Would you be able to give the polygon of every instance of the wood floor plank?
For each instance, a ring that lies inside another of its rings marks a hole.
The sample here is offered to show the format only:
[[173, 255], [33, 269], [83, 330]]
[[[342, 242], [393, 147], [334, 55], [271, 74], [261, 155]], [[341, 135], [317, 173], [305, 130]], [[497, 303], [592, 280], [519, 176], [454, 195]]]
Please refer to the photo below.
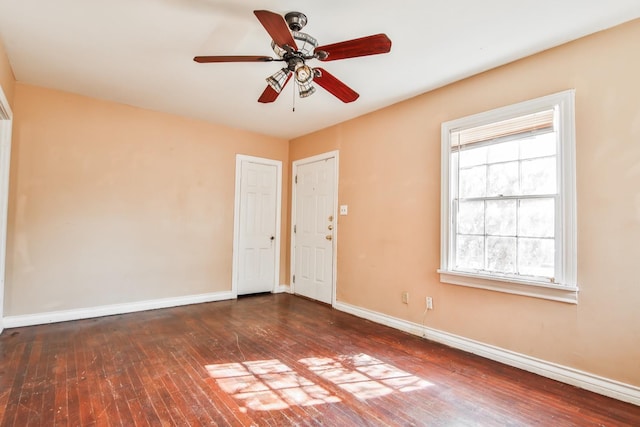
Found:
[[241, 299], [56, 324], [6, 330], [0, 338], [0, 426], [206, 426], [503, 426], [581, 426], [585, 425], [640, 426], [640, 408], [472, 355], [333, 310], [329, 306], [286, 294], [255, 296]]
[[[2, 423], [8, 425], [15, 425], [18, 421], [18, 415], [22, 391], [28, 367], [28, 361], [30, 357], [33, 346], [33, 342], [23, 343], [17, 342], [19, 350], [13, 353], [14, 358], [8, 360], [6, 364], [3, 361], [1, 370], [9, 377], [13, 377], [13, 381], [7, 401], [2, 419]], [[17, 335], [12, 334], [8, 337], [12, 338]]]
[[77, 391], [80, 398], [79, 413], [80, 425], [87, 426], [95, 424], [96, 420], [94, 415], [93, 402], [91, 398], [92, 392], [90, 385], [90, 381], [87, 381], [87, 371], [91, 369], [88, 364], [89, 357], [85, 346], [74, 342], [74, 352], [77, 374], [76, 381]]

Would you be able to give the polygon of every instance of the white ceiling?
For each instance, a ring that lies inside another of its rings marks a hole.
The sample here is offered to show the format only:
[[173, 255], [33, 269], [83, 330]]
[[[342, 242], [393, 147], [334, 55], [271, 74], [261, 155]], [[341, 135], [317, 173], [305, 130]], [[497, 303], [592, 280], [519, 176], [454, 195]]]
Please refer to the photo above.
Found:
[[[303, 135], [389, 105], [466, 77], [640, 16], [640, 0], [459, 0], [437, 1], [415, 0], [279, 0], [263, 1], [241, 0], [0, 0], [0, 33], [17, 81], [208, 121], [288, 139]], [[283, 15], [293, 10], [305, 13], [310, 21], [302, 31], [314, 36], [322, 45], [383, 32], [394, 42], [390, 54], [328, 62], [321, 65], [359, 93], [360, 99], [345, 105], [321, 88], [308, 99], [296, 99], [293, 113], [293, 87], [291, 83], [273, 104], [258, 104], [257, 99], [266, 86], [265, 78], [278, 70], [282, 63], [239, 63], [197, 64], [191, 59], [198, 55], [272, 55], [269, 36], [252, 13], [253, 9], [267, 9]]]

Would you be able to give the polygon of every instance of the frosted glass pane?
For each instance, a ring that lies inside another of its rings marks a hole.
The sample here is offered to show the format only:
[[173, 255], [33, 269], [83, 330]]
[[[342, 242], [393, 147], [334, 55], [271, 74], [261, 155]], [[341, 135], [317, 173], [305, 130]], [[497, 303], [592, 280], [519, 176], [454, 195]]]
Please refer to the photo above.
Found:
[[532, 195], [543, 194], [556, 194], [556, 157], [550, 157], [524, 161], [521, 162], [521, 182], [522, 194]]
[[510, 162], [508, 163], [502, 163], [488, 166], [488, 196], [500, 196], [517, 195], [519, 191], [518, 166], [518, 162]]
[[457, 235], [456, 256], [456, 268], [466, 270], [481, 270], [484, 266], [484, 238], [480, 236], [471, 236]]
[[518, 160], [519, 152], [518, 141], [509, 141], [502, 143], [494, 144], [488, 147], [488, 163], [493, 163], [511, 161]]
[[552, 156], [556, 155], [556, 134], [552, 132], [522, 140], [520, 143], [520, 158], [524, 159], [537, 157]]
[[459, 174], [460, 181], [459, 185], [460, 189], [460, 198], [480, 197], [484, 197], [486, 193], [486, 166], [477, 166], [470, 168], [460, 170], [460, 176]]
[[512, 236], [516, 236], [517, 200], [494, 200], [486, 202], [486, 233], [489, 235]]
[[484, 202], [480, 201], [475, 201], [471, 202], [459, 202], [457, 230], [459, 234], [484, 234]]
[[554, 205], [555, 205], [554, 199], [546, 199], [540, 199], [520, 200], [518, 215], [518, 236], [529, 237], [554, 237], [555, 233], [555, 223], [554, 219], [555, 215]]
[[505, 273], [515, 273], [516, 269], [516, 238], [512, 237], [493, 237], [489, 236], [487, 239], [487, 270]]
[[554, 241], [550, 239], [527, 239], [523, 238], [518, 240], [518, 274], [542, 277], [554, 278]]
[[460, 153], [460, 160], [459, 167], [467, 167], [479, 165], [486, 164], [487, 154], [487, 147], [479, 147], [477, 148], [461, 150]]

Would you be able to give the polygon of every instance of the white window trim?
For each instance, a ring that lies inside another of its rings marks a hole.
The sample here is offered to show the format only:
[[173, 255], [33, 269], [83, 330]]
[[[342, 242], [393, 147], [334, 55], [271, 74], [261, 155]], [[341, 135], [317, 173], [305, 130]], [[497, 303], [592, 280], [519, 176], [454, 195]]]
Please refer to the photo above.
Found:
[[[575, 90], [571, 89], [558, 93], [446, 122], [441, 127], [442, 154], [441, 163], [441, 252], [440, 281], [446, 283], [576, 304], [578, 300], [577, 271], [576, 200], [575, 175]], [[455, 271], [449, 268], [453, 263], [453, 256], [451, 252], [452, 226], [450, 215], [450, 166], [452, 149], [449, 138], [450, 132], [457, 129], [474, 127], [531, 113], [536, 110], [552, 108], [559, 105], [559, 150], [557, 156], [559, 175], [558, 175], [560, 220], [556, 222], [556, 234], [559, 238], [556, 254], [556, 264], [561, 266], [561, 277], [556, 277], [556, 284], [551, 284], [514, 278]]]

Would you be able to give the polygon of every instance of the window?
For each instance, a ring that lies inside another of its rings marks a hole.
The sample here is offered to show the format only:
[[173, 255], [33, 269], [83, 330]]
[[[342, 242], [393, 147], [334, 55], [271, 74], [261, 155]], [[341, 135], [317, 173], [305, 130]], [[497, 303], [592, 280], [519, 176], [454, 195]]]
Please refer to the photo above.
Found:
[[482, 288], [573, 303], [577, 303], [576, 264], [574, 90], [556, 94], [443, 123], [442, 128], [442, 222], [440, 279], [445, 283]]

